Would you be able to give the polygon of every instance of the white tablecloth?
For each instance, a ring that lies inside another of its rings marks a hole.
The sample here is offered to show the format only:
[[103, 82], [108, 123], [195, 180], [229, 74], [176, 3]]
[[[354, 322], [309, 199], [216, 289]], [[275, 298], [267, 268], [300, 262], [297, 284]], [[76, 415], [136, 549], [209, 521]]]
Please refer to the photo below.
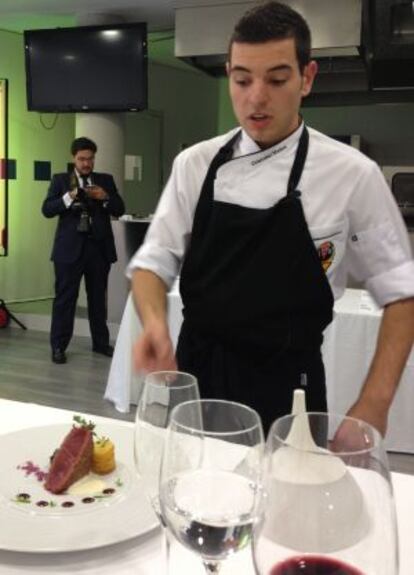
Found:
[[[25, 575], [29, 574], [56, 575], [164, 575], [159, 530], [144, 536], [122, 543], [98, 549], [78, 552], [50, 554], [23, 553], [0, 551], [0, 575]], [[392, 473], [395, 492], [400, 542], [400, 575], [414, 575], [414, 556], [412, 552], [412, 534], [414, 526], [414, 476]], [[73, 413], [68, 411], [19, 402], [0, 400], [0, 434], [11, 432], [30, 427], [61, 423], [71, 424]], [[197, 558], [176, 544], [173, 549], [170, 565], [170, 575], [203, 575], [203, 570]], [[223, 575], [254, 575], [250, 554], [246, 551], [237, 555], [223, 567]], [[132, 424], [84, 414], [87, 420], [92, 419], [98, 424], [105, 422], [130, 427], [132, 441]], [[0, 514], [0, 528], [8, 528], [2, 523]]]
[[[329, 410], [344, 414], [355, 400], [358, 394], [367, 372], [375, 349], [378, 331], [382, 315], [382, 311], [376, 308], [367, 292], [360, 290], [346, 290], [344, 296], [335, 303], [335, 319], [326, 331], [323, 349], [327, 385]], [[414, 399], [414, 351], [408, 359], [397, 393], [390, 411], [389, 424], [386, 439], [386, 448], [392, 451], [414, 453], [414, 428], [413, 421]]]
[[[124, 413], [129, 412], [131, 403], [136, 405], [142, 388], [143, 377], [134, 372], [132, 358], [132, 347], [142, 330], [142, 327], [134, 306], [131, 293], [127, 300], [116, 342], [104, 397], [113, 402], [117, 410]], [[168, 295], [168, 322], [172, 339], [175, 347], [182, 322], [182, 305], [177, 283]]]
[[[375, 347], [382, 311], [377, 308], [365, 290], [347, 289], [343, 297], [335, 303], [335, 319], [326, 331], [323, 351], [326, 374], [329, 410], [333, 412], [345, 413], [356, 399], [367, 372]], [[136, 405], [142, 386], [142, 377], [134, 373], [132, 362], [132, 347], [142, 329], [131, 298], [129, 295], [122, 319], [106, 388], [105, 398], [113, 402], [119, 411], [128, 413], [131, 403]], [[414, 453], [414, 426], [411, 421], [414, 407], [414, 352], [408, 361], [395, 399], [390, 414], [389, 428], [386, 440], [387, 448], [394, 451]], [[168, 295], [169, 311], [168, 318], [172, 339], [176, 343], [182, 320], [182, 303], [176, 285]]]

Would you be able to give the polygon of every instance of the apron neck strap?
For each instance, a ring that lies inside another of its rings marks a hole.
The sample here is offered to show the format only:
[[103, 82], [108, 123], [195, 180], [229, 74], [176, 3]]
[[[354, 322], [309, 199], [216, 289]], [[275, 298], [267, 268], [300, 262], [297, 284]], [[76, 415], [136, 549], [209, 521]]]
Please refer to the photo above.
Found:
[[234, 145], [239, 138], [241, 134], [241, 130], [238, 130], [234, 136], [221, 147], [218, 153], [214, 159], [212, 163], [216, 163], [218, 164], [217, 168], [231, 159], [233, 155], [233, 149]]
[[200, 198], [204, 198], [205, 195], [212, 199], [213, 196], [214, 182], [218, 169], [227, 162], [232, 159], [233, 153], [233, 146], [240, 136], [242, 130], [238, 130], [234, 136], [221, 147], [211, 162], [206, 175], [202, 188]]
[[287, 195], [300, 195], [300, 193], [297, 189], [297, 186], [300, 180], [303, 170], [307, 155], [308, 150], [309, 138], [309, 134], [306, 126], [304, 126], [298, 145], [295, 158], [290, 175], [288, 185]]

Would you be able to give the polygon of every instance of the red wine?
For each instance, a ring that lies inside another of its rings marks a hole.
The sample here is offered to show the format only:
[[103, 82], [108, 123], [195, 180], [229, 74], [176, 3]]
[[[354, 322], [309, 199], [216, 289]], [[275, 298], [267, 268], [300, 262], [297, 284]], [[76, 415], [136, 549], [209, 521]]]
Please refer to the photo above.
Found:
[[338, 560], [327, 557], [313, 556], [299, 556], [287, 560], [274, 566], [269, 575], [363, 575], [363, 573], [353, 567], [346, 565]]

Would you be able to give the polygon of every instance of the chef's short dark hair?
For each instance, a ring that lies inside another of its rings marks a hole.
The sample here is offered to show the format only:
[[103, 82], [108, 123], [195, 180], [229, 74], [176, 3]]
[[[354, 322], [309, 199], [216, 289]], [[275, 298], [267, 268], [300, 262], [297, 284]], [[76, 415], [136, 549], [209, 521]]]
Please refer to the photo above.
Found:
[[97, 151], [97, 146], [94, 141], [88, 138], [84, 137], [80, 137], [72, 141], [71, 147], [71, 153], [74, 157], [79, 151], [86, 150], [92, 151], [95, 155]]
[[299, 68], [302, 72], [305, 66], [309, 63], [311, 56], [311, 33], [308, 25], [304, 18], [296, 11], [289, 6], [280, 2], [274, 1], [270, 1], [254, 7], [246, 12], [238, 22], [235, 27], [229, 44], [228, 59], [231, 60], [231, 50], [234, 42], [240, 43], [257, 44], [275, 40], [280, 40], [291, 38], [295, 39], [296, 52]]

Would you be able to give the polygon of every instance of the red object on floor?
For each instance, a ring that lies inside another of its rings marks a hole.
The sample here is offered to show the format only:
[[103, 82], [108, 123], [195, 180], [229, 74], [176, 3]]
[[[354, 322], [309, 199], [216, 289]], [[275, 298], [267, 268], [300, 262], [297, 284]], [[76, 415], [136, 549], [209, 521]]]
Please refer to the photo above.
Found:
[[3, 300], [0, 300], [0, 328], [4, 328], [8, 326], [10, 322], [10, 317], [6, 307]]

